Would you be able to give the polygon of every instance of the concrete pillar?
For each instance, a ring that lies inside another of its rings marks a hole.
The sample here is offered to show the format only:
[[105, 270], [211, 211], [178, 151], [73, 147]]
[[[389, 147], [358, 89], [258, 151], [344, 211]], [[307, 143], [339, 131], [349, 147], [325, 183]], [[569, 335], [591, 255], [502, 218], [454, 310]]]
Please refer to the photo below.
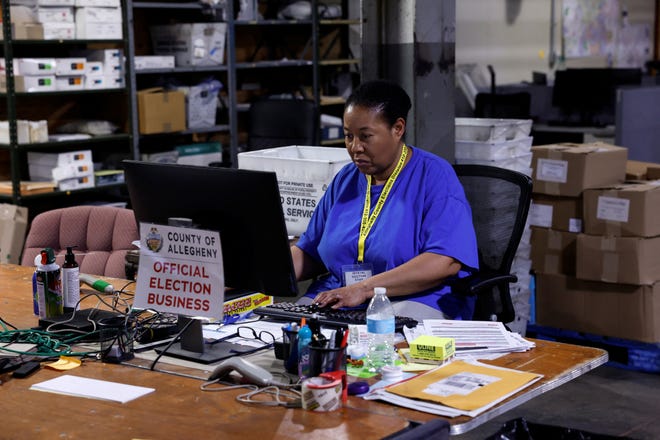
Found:
[[413, 106], [409, 116], [406, 141], [410, 144], [437, 154], [453, 163], [454, 157], [454, 83], [455, 61], [455, 0], [363, 0], [363, 14], [366, 19], [363, 28], [362, 74], [363, 80], [382, 78], [393, 80], [402, 85], [412, 98]]

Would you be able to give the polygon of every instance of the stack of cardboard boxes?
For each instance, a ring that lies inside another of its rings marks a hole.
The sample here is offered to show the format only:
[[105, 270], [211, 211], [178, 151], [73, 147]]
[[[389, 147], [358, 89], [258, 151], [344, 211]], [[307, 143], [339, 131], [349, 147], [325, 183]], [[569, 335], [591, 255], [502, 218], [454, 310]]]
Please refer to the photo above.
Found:
[[91, 39], [117, 40], [122, 39], [123, 34], [122, 23], [122, 14], [120, 0], [11, 0], [11, 6], [12, 24], [14, 29], [13, 38], [17, 39], [52, 40]]
[[[124, 87], [124, 63], [122, 50], [116, 49], [101, 49], [76, 52], [78, 56], [62, 58], [17, 58], [13, 60], [15, 91], [32, 93], [57, 91], [67, 91], [89, 89], [96, 89], [119, 88]], [[5, 92], [6, 88], [5, 63], [3, 58], [0, 62], [0, 91]]]
[[59, 190], [66, 191], [94, 187], [95, 183], [94, 178], [94, 166], [92, 160], [92, 154], [91, 150], [83, 150], [61, 153], [50, 153], [28, 152], [28, 166], [31, 180], [38, 181], [54, 181], [57, 185]]
[[532, 211], [532, 267], [536, 274], [536, 320], [537, 324], [599, 335], [649, 342], [660, 342], [660, 223], [660, 186], [658, 182], [625, 183], [627, 149], [600, 143], [587, 144], [563, 144], [533, 147], [534, 187], [535, 196]]

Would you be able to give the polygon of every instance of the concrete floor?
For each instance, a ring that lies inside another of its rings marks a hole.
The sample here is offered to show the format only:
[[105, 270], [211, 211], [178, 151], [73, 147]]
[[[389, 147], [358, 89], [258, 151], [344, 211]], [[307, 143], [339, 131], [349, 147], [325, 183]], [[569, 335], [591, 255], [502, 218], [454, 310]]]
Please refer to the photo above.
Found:
[[660, 374], [642, 373], [609, 366], [602, 366], [522, 405], [511, 411], [464, 434], [452, 437], [458, 440], [478, 440], [485, 439], [498, 432], [504, 422], [523, 416], [527, 421], [540, 424], [561, 426], [601, 434], [626, 437], [634, 439], [660, 439]]

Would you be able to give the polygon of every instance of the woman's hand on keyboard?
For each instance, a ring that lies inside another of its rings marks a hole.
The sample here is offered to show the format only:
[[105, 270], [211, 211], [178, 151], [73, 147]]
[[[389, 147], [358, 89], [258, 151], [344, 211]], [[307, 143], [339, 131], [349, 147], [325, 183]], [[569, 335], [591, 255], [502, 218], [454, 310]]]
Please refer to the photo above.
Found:
[[313, 303], [317, 304], [321, 307], [326, 307], [331, 306], [334, 310], [343, 307], [352, 307], [357, 306], [369, 300], [373, 295], [373, 291], [363, 289], [359, 283], [353, 285], [331, 290], [318, 294], [314, 299]]

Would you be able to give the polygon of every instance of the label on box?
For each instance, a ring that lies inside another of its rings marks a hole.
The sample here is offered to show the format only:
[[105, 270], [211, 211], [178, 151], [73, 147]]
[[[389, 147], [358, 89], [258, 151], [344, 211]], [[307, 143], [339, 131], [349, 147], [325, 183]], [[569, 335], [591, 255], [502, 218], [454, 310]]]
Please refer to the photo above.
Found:
[[539, 180], [560, 183], [566, 183], [568, 174], [568, 162], [563, 160], [547, 159], [539, 158], [537, 162], [537, 171], [536, 178]]
[[37, 7], [37, 20], [39, 23], [54, 22], [74, 22], [74, 16], [72, 7]]
[[552, 223], [553, 209], [553, 205], [545, 205], [541, 204], [533, 203], [530, 208], [529, 212], [530, 224], [534, 226], [547, 227], [551, 227]]
[[576, 218], [570, 218], [569, 221], [569, 232], [573, 232], [578, 233], [582, 232], [582, 219]]
[[628, 222], [630, 205], [630, 200], [613, 197], [601, 196], [598, 197], [597, 212], [596, 218], [603, 220], [606, 220], [622, 222]]
[[225, 301], [223, 307], [223, 322], [225, 325], [234, 323], [251, 315], [254, 309], [256, 308], [273, 304], [273, 297], [260, 293], [256, 292], [231, 300]]
[[44, 39], [47, 40], [70, 39], [75, 39], [75, 23], [59, 22], [50, 22], [48, 23], [42, 23], [44, 30]]
[[319, 182], [298, 182], [278, 180], [279, 187], [285, 219], [290, 233], [295, 224], [300, 223], [306, 226], [315, 208], [318, 201], [327, 188], [327, 184]]
[[441, 337], [428, 335], [422, 335], [413, 340], [410, 344], [410, 354], [416, 358], [440, 361], [444, 361], [455, 353], [455, 343], [454, 338]]

